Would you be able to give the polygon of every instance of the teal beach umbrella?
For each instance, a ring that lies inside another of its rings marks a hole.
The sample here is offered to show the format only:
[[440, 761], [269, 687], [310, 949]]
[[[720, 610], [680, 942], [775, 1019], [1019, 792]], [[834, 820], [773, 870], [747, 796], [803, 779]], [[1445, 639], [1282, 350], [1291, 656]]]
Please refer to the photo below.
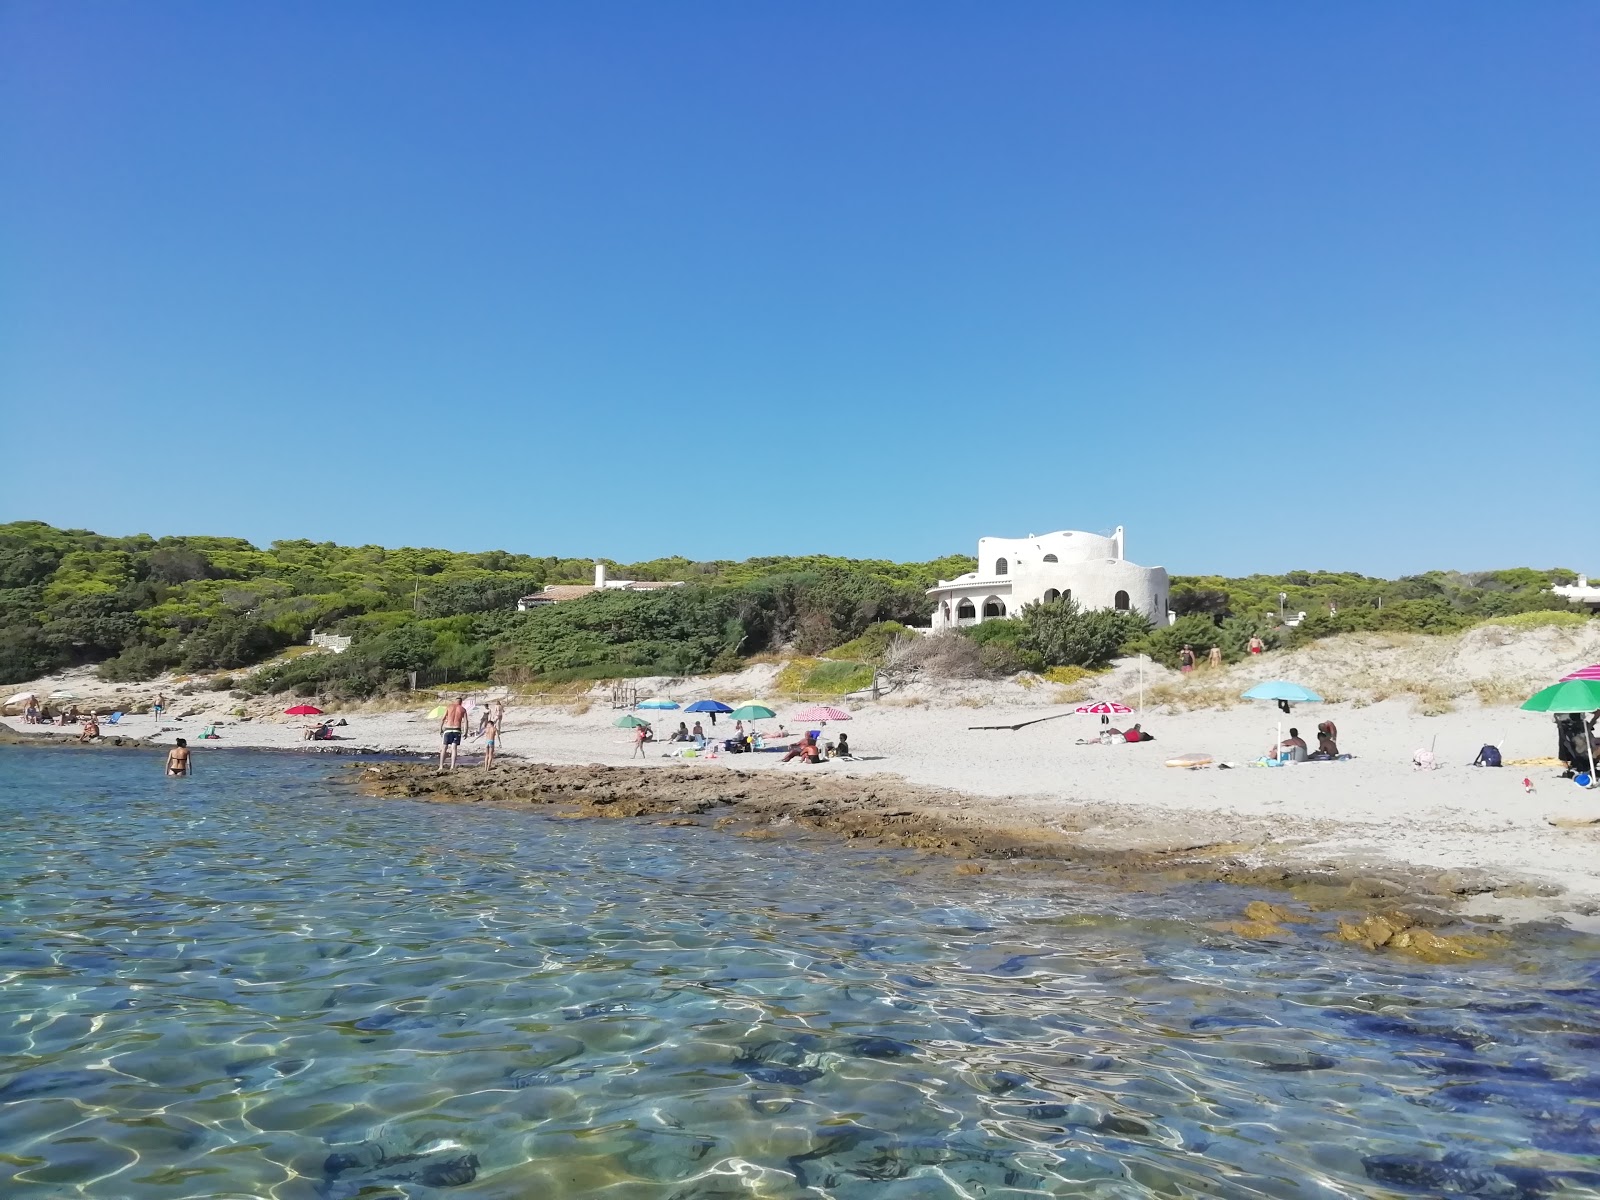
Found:
[[650, 722], [646, 721], [631, 714], [626, 714], [613, 723], [615, 727], [628, 728], [636, 728], [642, 726], [649, 726]]
[[728, 714], [731, 719], [750, 721], [775, 718], [776, 713], [769, 708], [755, 704], [748, 704], [734, 710]]
[[[1534, 694], [1520, 706], [1522, 710], [1554, 714], [1592, 712], [1600, 709], [1600, 679], [1569, 679], [1545, 688]], [[1589, 748], [1589, 786], [1597, 786], [1593, 742], [1585, 728], [1584, 736]]]

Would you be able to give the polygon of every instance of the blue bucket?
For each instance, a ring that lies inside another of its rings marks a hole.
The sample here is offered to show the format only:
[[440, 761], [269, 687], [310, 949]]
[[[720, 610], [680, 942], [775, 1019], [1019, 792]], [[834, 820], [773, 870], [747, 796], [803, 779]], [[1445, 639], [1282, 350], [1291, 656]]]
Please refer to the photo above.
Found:
[[1591, 783], [1591, 778], [1589, 774], [1585, 773], [1580, 773], [1574, 776], [1573, 781], [1577, 786], [1585, 788], [1589, 787]]

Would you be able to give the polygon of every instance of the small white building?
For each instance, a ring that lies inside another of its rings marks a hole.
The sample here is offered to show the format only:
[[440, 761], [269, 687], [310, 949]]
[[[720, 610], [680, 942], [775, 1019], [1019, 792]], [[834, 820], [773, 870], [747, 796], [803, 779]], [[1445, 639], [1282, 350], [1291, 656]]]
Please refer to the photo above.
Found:
[[605, 562], [597, 560], [594, 565], [594, 585], [556, 585], [548, 586], [535, 593], [519, 598], [516, 606], [518, 611], [524, 612], [551, 604], [579, 598], [600, 591], [613, 590], [636, 591], [653, 591], [683, 586], [683, 581], [638, 581], [609, 579]]
[[1166, 624], [1169, 589], [1168, 574], [1164, 568], [1139, 566], [1124, 559], [1124, 529], [1119, 526], [1110, 537], [1078, 531], [1061, 531], [1022, 538], [981, 538], [978, 545], [979, 569], [926, 590], [936, 603], [931, 625], [935, 631], [1015, 615], [1027, 604], [1071, 598], [1083, 609], [1112, 609], [1140, 612], [1154, 624]]
[[1583, 604], [1595, 609], [1600, 609], [1600, 587], [1592, 584], [1586, 575], [1579, 574], [1575, 585], [1556, 585], [1550, 589], [1553, 593], [1564, 598], [1570, 603]]

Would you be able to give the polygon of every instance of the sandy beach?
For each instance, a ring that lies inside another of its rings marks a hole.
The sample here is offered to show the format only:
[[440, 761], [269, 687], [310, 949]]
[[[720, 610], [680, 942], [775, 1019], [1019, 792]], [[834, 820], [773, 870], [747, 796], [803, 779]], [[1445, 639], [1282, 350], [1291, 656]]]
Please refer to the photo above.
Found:
[[[781, 772], [795, 779], [840, 778], [940, 792], [959, 801], [965, 821], [1064, 830], [1084, 852], [1169, 854], [1203, 847], [1248, 866], [1353, 872], [1411, 868], [1451, 874], [1462, 894], [1498, 892], [1500, 901], [1544, 893], [1557, 908], [1582, 913], [1600, 901], [1600, 794], [1578, 788], [1549, 763], [1556, 742], [1549, 718], [1477, 700], [1472, 671], [1512, 689], [1600, 649], [1562, 630], [1507, 637], [1475, 631], [1462, 639], [1424, 639], [1391, 648], [1320, 646], [1176, 685], [1171, 673], [1145, 668], [1146, 710], [1118, 722], [1141, 721], [1157, 740], [1136, 745], [1081, 744], [1099, 732], [1098, 717], [1068, 714], [1061, 688], [988, 682], [913, 686], [875, 702], [850, 701], [853, 759], [809, 767], [769, 754], [680, 757], [678, 745], [654, 743], [641, 763], [604, 687], [559, 703], [509, 703], [502, 753], [508, 762]], [[118, 735], [167, 745], [184, 735], [200, 755], [238, 747], [418, 755], [438, 752], [437, 722], [424, 716], [436, 699], [428, 693], [406, 709], [373, 712], [369, 706], [330, 707], [329, 715], [347, 721], [332, 744], [303, 741], [305, 719], [280, 715], [284, 702], [241, 701], [203, 690], [182, 694], [168, 681], [168, 718], [130, 713], [114, 728]], [[676, 699], [765, 697], [780, 717], [763, 725], [773, 733], [802, 704], [771, 697], [772, 665], [716, 680], [638, 680], [639, 693]], [[1320, 682], [1329, 696], [1349, 695], [1343, 702], [1301, 706], [1285, 718], [1270, 704], [1183, 709], [1182, 687], [1203, 701], [1279, 674]], [[1397, 676], [1395, 653], [1433, 656], [1421, 665], [1435, 681], [1456, 680], [1461, 695], [1434, 715], [1415, 689], [1375, 701], [1349, 687], [1359, 673]], [[1347, 761], [1269, 769], [1250, 765], [1291, 724], [1308, 736], [1321, 719], [1335, 720]], [[65, 690], [138, 708], [164, 683], [110, 687], [78, 672], [39, 683], [39, 691]], [[1135, 668], [1125, 663], [1093, 688], [1137, 702]], [[1498, 743], [1508, 764], [1498, 771], [1469, 766], [1482, 744]], [[1167, 759], [1190, 753], [1210, 755], [1214, 765], [1198, 771], [1166, 767]], [[11, 730], [57, 737], [76, 735], [7, 718]], [[1417, 771], [1411, 761], [1419, 748], [1432, 749], [1439, 768]], [[468, 741], [462, 770], [477, 770], [482, 743]], [[663, 731], [695, 717], [670, 712], [657, 715]], [[217, 741], [197, 740], [206, 725], [216, 725]], [[1327, 679], [1337, 655], [1342, 681]]]

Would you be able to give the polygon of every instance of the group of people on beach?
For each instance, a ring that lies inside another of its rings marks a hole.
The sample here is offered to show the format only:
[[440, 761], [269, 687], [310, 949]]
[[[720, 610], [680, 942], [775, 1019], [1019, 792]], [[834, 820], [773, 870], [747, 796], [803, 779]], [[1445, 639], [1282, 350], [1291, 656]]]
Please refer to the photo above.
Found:
[[[1187, 674], [1196, 669], [1198, 657], [1192, 645], [1185, 642], [1179, 653], [1179, 666], [1181, 671]], [[1212, 645], [1206, 654], [1206, 666], [1211, 669], [1221, 669], [1224, 664], [1224, 657], [1220, 646]], [[1263, 654], [1265, 650], [1265, 644], [1259, 636], [1252, 635], [1248, 641], [1247, 649], [1249, 654], [1255, 656]]]
[[1293, 762], [1318, 761], [1332, 761], [1340, 757], [1337, 741], [1337, 729], [1333, 720], [1324, 720], [1317, 725], [1317, 749], [1313, 754], [1297, 728], [1290, 727], [1288, 737], [1279, 742], [1267, 752], [1267, 758]]
[[439, 729], [441, 738], [438, 770], [453, 769], [457, 766], [460, 750], [469, 736], [484, 741], [483, 767], [492, 766], [501, 738], [505, 707], [503, 701], [497, 699], [482, 707], [476, 733], [471, 733], [471, 715], [464, 699], [459, 696], [452, 698], [441, 717]]

